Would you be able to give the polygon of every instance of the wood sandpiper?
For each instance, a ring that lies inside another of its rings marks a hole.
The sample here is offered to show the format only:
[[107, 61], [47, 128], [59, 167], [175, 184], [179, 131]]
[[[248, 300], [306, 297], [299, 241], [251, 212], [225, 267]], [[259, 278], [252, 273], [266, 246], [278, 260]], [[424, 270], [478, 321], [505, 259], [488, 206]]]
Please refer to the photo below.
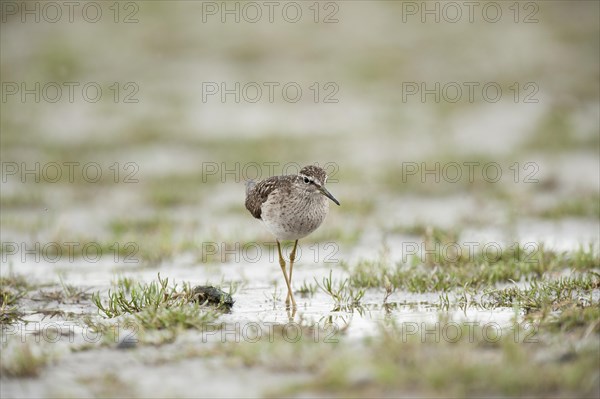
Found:
[[[339, 206], [339, 202], [325, 187], [327, 176], [325, 170], [317, 166], [311, 165], [302, 168], [298, 175], [273, 176], [257, 183], [252, 181], [247, 183], [245, 205], [249, 212], [256, 218], [262, 220], [269, 232], [275, 236], [277, 244], [280, 264], [288, 290], [286, 305], [289, 309], [290, 302], [295, 310], [296, 304], [292, 291], [292, 271], [298, 240], [308, 235], [317, 229], [326, 217], [329, 207], [328, 198]], [[289, 275], [286, 271], [286, 263], [282, 256], [280, 240], [291, 240], [295, 241], [289, 260]]]

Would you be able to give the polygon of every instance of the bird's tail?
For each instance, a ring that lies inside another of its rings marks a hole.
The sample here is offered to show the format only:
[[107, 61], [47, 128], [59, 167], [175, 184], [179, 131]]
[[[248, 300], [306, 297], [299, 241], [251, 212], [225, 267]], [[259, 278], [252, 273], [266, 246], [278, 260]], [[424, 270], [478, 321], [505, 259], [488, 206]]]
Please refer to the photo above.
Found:
[[246, 186], [246, 195], [248, 195], [252, 189], [256, 186], [256, 182], [253, 180], [248, 180], [245, 182]]

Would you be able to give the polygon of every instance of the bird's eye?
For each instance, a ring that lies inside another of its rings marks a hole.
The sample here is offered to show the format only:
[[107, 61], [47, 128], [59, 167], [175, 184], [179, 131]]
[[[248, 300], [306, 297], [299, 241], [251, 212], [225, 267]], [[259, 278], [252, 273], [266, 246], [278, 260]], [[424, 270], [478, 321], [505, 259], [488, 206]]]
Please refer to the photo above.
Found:
[[309, 178], [305, 177], [304, 178], [304, 183], [308, 184], [310, 182]]

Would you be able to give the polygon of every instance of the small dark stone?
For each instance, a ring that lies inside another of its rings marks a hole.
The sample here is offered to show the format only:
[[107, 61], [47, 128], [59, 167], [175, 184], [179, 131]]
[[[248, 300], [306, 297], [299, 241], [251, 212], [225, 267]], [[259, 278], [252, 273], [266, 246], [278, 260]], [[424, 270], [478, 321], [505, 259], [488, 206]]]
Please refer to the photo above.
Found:
[[123, 338], [117, 345], [117, 349], [131, 349], [136, 347], [138, 342], [138, 340], [134, 335], [130, 334], [129, 334]]
[[576, 359], [577, 359], [577, 354], [573, 352], [568, 352], [561, 354], [558, 359], [559, 362], [562, 363], [570, 362]]
[[233, 306], [234, 302], [235, 302], [231, 296], [231, 295], [215, 287], [211, 286], [196, 286], [193, 290], [193, 300], [202, 303], [207, 303], [211, 305], [222, 307], [229, 309]]

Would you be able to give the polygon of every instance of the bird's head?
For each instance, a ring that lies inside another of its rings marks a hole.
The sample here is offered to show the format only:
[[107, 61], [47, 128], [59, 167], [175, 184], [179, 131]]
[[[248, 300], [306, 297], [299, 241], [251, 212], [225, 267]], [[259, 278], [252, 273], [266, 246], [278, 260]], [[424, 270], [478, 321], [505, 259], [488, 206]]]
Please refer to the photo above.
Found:
[[314, 165], [309, 165], [302, 168], [299, 173], [300, 181], [299, 179], [299, 184], [304, 186], [305, 189], [309, 192], [317, 194], [321, 194], [327, 197], [339, 206], [340, 204], [338, 200], [325, 188], [325, 184], [327, 180], [327, 174], [324, 169]]

